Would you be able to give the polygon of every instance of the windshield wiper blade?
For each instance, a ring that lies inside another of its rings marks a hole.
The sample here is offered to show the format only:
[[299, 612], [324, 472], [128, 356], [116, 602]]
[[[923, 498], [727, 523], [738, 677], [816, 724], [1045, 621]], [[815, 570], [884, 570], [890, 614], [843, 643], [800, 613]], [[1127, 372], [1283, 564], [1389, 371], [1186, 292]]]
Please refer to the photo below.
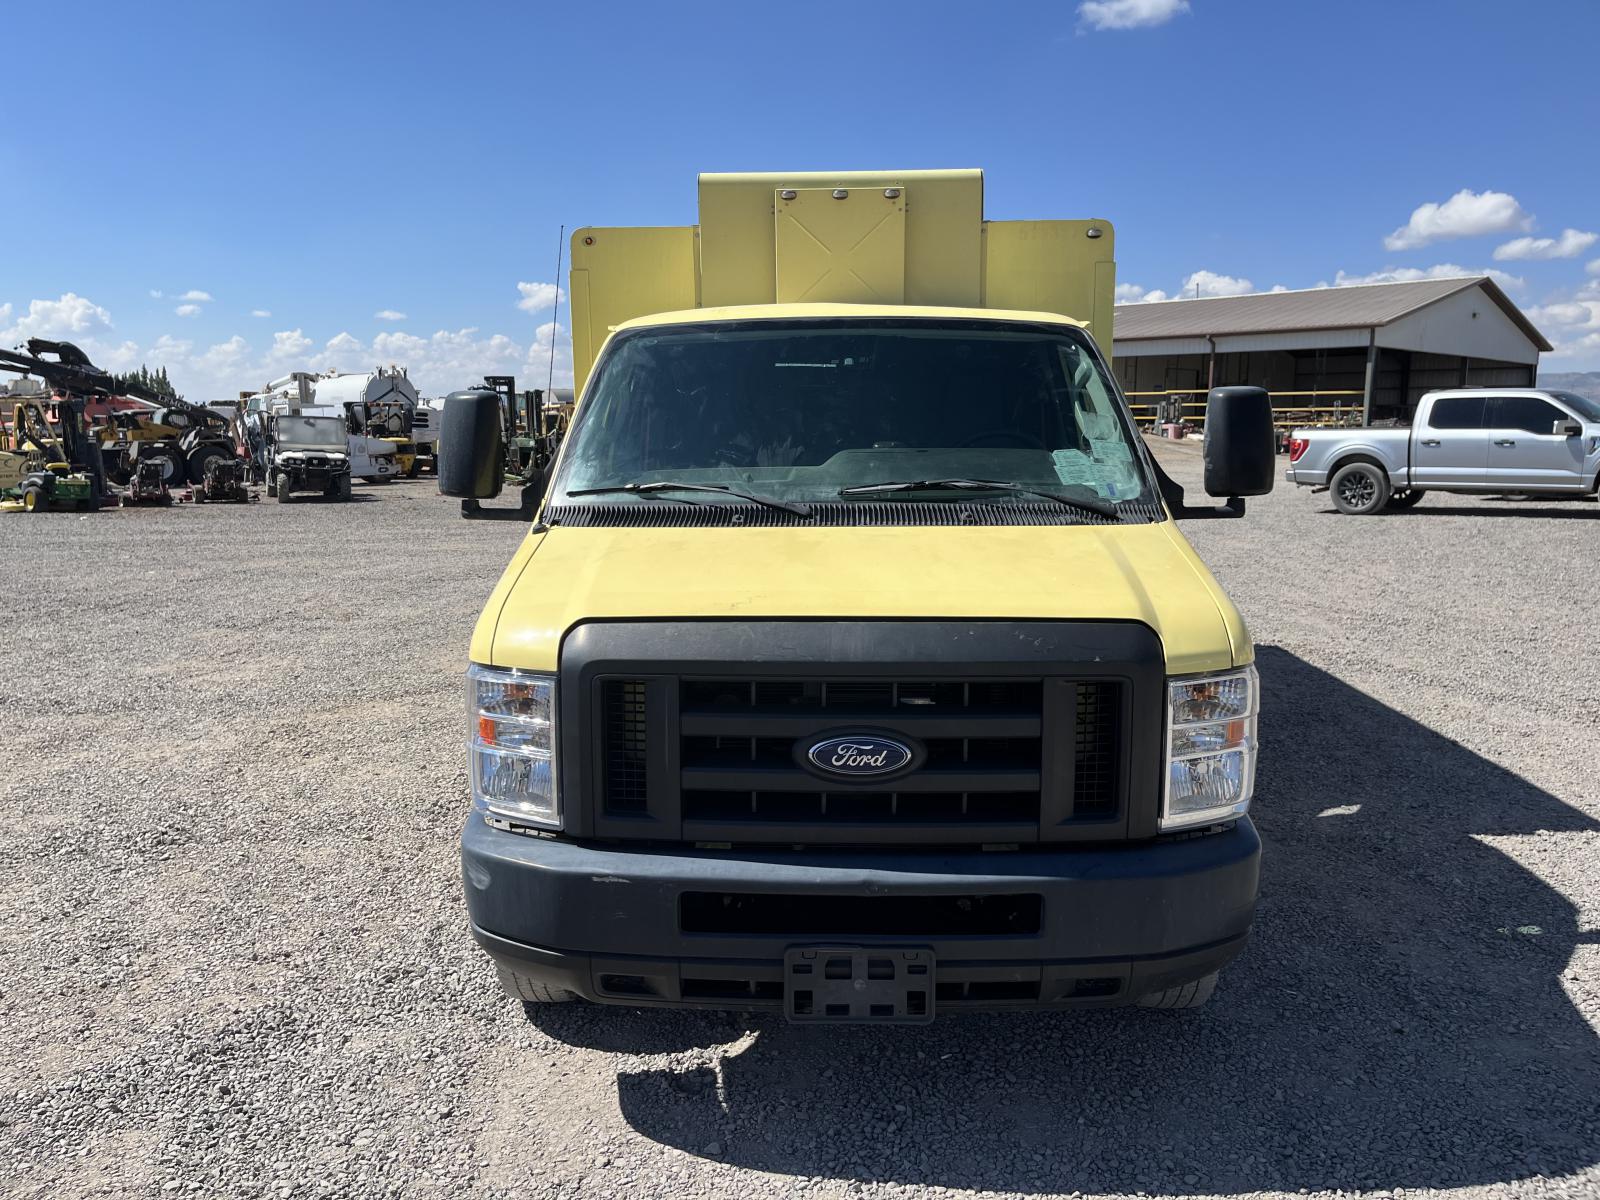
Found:
[[747, 491], [723, 484], [669, 481], [650, 481], [570, 490], [565, 494], [573, 496], [624, 492], [645, 495], [672, 490], [683, 490], [721, 493], [742, 499], [758, 505], [804, 517], [812, 516], [811, 506], [805, 503], [784, 500]]
[[855, 496], [919, 490], [942, 490], [1001, 491], [1037, 497], [1107, 517], [1116, 517], [1120, 515], [1115, 505], [1111, 502], [1092, 495], [1072, 496], [1038, 489], [1014, 482], [963, 478], [897, 481], [850, 486], [839, 490], [839, 496]]

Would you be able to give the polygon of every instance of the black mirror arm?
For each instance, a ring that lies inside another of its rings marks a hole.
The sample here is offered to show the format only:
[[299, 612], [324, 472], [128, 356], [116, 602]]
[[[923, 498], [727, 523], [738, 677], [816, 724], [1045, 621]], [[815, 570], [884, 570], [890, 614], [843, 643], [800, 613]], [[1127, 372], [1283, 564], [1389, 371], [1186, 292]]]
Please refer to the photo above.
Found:
[[1185, 489], [1170, 476], [1152, 455], [1150, 461], [1155, 473], [1160, 494], [1176, 520], [1232, 519], [1244, 517], [1247, 503], [1243, 497], [1229, 497], [1222, 506], [1201, 508], [1187, 506], [1185, 498]]
[[546, 481], [542, 473], [533, 480], [523, 485], [518, 506], [514, 508], [484, 508], [478, 499], [466, 498], [461, 499], [461, 514], [463, 518], [483, 520], [513, 520], [525, 522], [532, 522], [545, 492]]

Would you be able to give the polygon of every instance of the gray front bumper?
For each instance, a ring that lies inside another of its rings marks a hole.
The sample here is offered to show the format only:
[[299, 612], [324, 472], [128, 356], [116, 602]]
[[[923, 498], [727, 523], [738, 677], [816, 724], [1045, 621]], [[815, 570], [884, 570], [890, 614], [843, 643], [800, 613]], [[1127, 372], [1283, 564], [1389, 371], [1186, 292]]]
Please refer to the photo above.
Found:
[[[1248, 818], [1222, 833], [1173, 841], [998, 852], [904, 850], [781, 852], [605, 848], [496, 831], [474, 815], [461, 838], [465, 889], [474, 935], [490, 956], [534, 978], [595, 1000], [632, 1004], [703, 1004], [735, 1008], [772, 1005], [785, 947], [804, 944], [915, 945], [933, 949], [941, 982], [979, 981], [1002, 990], [971, 994], [1007, 997], [1004, 1003], [972, 1003], [971, 1007], [1057, 1007], [1077, 1003], [1123, 1003], [1214, 971], [1240, 951], [1252, 923], [1261, 843]], [[806, 897], [1000, 896], [1019, 893], [1040, 894], [1044, 909], [1037, 934], [952, 936], [936, 928], [888, 936], [852, 934], [808, 926]], [[686, 933], [680, 928], [679, 901], [684, 892], [769, 893], [791, 897], [795, 928], [776, 934]], [[707, 997], [684, 983], [720, 979], [748, 987], [749, 997]], [[1019, 985], [1038, 983], [1030, 996]]]

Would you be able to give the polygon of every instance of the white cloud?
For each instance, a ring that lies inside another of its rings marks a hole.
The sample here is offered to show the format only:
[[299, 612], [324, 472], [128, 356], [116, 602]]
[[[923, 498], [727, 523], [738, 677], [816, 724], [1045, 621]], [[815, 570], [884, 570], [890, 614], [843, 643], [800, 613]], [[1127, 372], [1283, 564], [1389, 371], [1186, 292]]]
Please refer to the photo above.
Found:
[[540, 312], [552, 308], [557, 301], [565, 299], [565, 292], [554, 283], [530, 282], [518, 282], [517, 287], [522, 296], [516, 305], [519, 309], [529, 312]]
[[1525, 236], [1500, 245], [1493, 252], [1492, 256], [1496, 261], [1565, 259], [1578, 257], [1600, 240], [1600, 234], [1568, 228], [1563, 230], [1559, 238], [1537, 238]]
[[1562, 302], [1528, 308], [1527, 315], [1540, 328], [1552, 327], [1561, 335], [1582, 332], [1600, 332], [1600, 299]]
[[1600, 257], [1589, 262], [1586, 267], [1586, 272], [1591, 275], [1600, 276]]
[[270, 310], [260, 309], [253, 309], [250, 314], [253, 318], [269, 318], [273, 315]]
[[312, 339], [304, 335], [301, 329], [297, 328], [292, 330], [275, 332], [273, 344], [268, 354], [270, 360], [283, 361], [299, 358], [313, 345]]
[[178, 297], [181, 301], [202, 303], [211, 302], [213, 299], [212, 295], [202, 290], [192, 289]]
[[1531, 229], [1533, 222], [1514, 197], [1506, 193], [1490, 191], [1475, 193], [1468, 189], [1463, 189], [1442, 203], [1425, 203], [1414, 210], [1407, 224], [1395, 230], [1383, 240], [1385, 248], [1394, 251], [1416, 249], [1440, 240]]
[[193, 342], [185, 339], [175, 338], [169, 335], [161, 335], [151, 347], [149, 351], [151, 367], [178, 360], [186, 360], [193, 348]]
[[1158, 26], [1190, 10], [1190, 0], [1085, 0], [1077, 6], [1081, 24], [1095, 30], [1122, 30]]
[[[1116, 286], [1115, 297], [1118, 304], [1162, 302], [1172, 300], [1244, 295], [1256, 291], [1254, 284], [1248, 279], [1202, 269], [1191, 273], [1170, 293], [1161, 289], [1148, 289], [1136, 284], [1120, 284]], [[1287, 290], [1279, 283], [1271, 291]]]
[[1185, 278], [1177, 293], [1176, 298], [1201, 298], [1244, 295], [1256, 291], [1252, 282], [1248, 279], [1229, 276], [1202, 269], [1192, 273]]
[[407, 319], [406, 313], [391, 309], [385, 309], [379, 311], [374, 314], [374, 319], [384, 321], [402, 321]]
[[[83, 297], [69, 291], [56, 300], [32, 300], [26, 313], [18, 317], [14, 325], [0, 331], [0, 344], [11, 346], [32, 337], [80, 340], [113, 327], [108, 310]], [[2, 320], [9, 320], [10, 308], [7, 304]]]
[[[1470, 269], [1454, 263], [1443, 263], [1424, 268], [1402, 267], [1389, 267], [1362, 275], [1352, 275], [1340, 270], [1331, 286], [1354, 286], [1378, 283], [1405, 282], [1434, 279], [1488, 276], [1506, 290], [1520, 291], [1527, 285], [1524, 279], [1493, 268]], [[1330, 286], [1322, 281], [1317, 287]]]
[[130, 340], [126, 340], [116, 345], [98, 346], [90, 358], [97, 366], [110, 371], [125, 371], [139, 364], [140, 358], [139, 348], [136, 343]]
[[192, 317], [198, 315], [202, 310], [198, 304], [189, 303], [180, 305], [174, 309], [175, 314], [181, 317]]
[[1600, 281], [1595, 281], [1580, 289], [1575, 300], [1555, 302], [1526, 309], [1527, 315], [1555, 347], [1546, 357], [1572, 358], [1580, 360], [1569, 365], [1582, 369], [1586, 366], [1600, 366]]
[[0, 326], [4, 326], [10, 319], [12, 307], [9, 303], [0, 304]]
[[162, 299], [164, 296], [164, 292], [159, 289], [151, 289], [149, 292], [149, 296], [153, 299]]
[[240, 335], [234, 335], [225, 342], [212, 345], [196, 360], [196, 365], [203, 373], [213, 376], [231, 373], [243, 364], [249, 349], [248, 343]]

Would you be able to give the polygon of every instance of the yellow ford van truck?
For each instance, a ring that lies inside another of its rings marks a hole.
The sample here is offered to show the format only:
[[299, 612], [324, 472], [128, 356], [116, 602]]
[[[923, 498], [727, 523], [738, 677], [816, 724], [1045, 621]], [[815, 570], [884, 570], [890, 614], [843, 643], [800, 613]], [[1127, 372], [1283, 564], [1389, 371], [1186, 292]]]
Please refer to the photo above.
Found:
[[570, 282], [579, 405], [556, 461], [515, 478], [521, 508], [485, 506], [507, 485], [500, 402], [491, 392], [457, 392], [445, 406], [439, 484], [470, 515], [531, 516], [531, 528], [482, 612], [467, 667], [471, 810], [461, 841], [470, 930], [520, 1000], [779, 1010], [793, 1021], [921, 1022], [959, 1009], [1202, 1004], [1249, 935], [1261, 847], [1250, 819], [1259, 695], [1251, 642], [1238, 613], [1176, 527], [1177, 518], [1236, 516], [1275, 476], [1270, 407], [1258, 389], [1216, 389], [1207, 412], [1206, 491], [1227, 503], [1191, 508], [1145, 449], [1108, 366], [1114, 261], [1107, 221], [985, 222], [978, 171], [701, 176], [698, 226], [577, 231]]

